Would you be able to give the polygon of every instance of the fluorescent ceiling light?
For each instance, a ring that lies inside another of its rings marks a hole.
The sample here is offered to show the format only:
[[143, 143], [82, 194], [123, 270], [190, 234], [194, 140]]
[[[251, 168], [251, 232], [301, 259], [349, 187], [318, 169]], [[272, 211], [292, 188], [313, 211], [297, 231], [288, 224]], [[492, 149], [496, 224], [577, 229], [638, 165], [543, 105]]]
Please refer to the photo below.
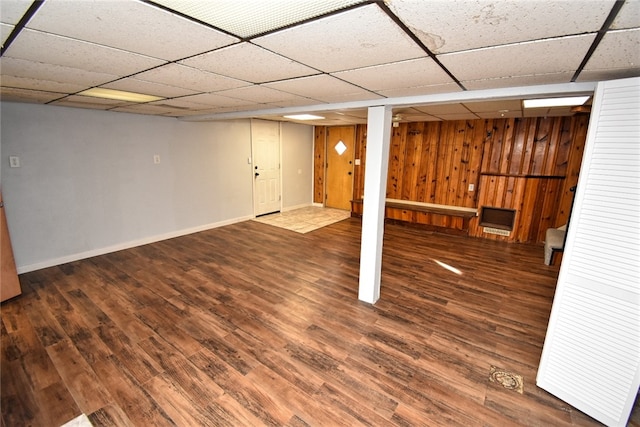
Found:
[[309, 114], [299, 114], [297, 115], [288, 115], [282, 116], [285, 118], [299, 120], [314, 120], [325, 119], [325, 117]]
[[228, 32], [240, 37], [249, 37], [265, 33], [337, 11], [365, 1], [365, 0], [255, 0], [248, 1], [228, 0], [154, 0], [154, 2]]
[[78, 95], [109, 99], [132, 102], [148, 102], [160, 100], [165, 98], [137, 93], [101, 88], [93, 88], [78, 93]]
[[552, 107], [573, 106], [582, 105], [588, 100], [590, 96], [579, 96], [577, 97], [551, 98], [539, 99], [529, 99], [523, 100], [523, 104], [524, 108], [539, 108]]

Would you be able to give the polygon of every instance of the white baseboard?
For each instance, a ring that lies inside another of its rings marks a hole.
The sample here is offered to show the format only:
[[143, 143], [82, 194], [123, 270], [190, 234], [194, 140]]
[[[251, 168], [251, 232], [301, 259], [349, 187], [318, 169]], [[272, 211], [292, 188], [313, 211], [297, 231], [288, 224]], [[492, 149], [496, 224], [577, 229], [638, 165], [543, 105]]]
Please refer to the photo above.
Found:
[[17, 266], [17, 273], [20, 274], [55, 266], [75, 261], [118, 251], [173, 238], [191, 234], [228, 225], [253, 219], [253, 216], [246, 216], [190, 228], [144, 238], [82, 252], [31, 264]]

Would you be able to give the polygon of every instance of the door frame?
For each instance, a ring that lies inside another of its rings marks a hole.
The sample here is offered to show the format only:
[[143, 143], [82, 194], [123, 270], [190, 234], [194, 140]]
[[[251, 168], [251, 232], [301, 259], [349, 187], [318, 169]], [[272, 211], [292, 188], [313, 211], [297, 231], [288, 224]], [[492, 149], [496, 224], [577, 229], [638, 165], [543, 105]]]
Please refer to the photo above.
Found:
[[[255, 157], [254, 134], [253, 123], [258, 122], [274, 123], [271, 121], [251, 118], [250, 121], [251, 156], [249, 162], [251, 166], [250, 170], [252, 185], [252, 193], [253, 217], [261, 216], [269, 213], [262, 214], [258, 214], [258, 202], [257, 200], [258, 194], [256, 187], [255, 170], [256, 164]], [[278, 211], [282, 213], [282, 133], [282, 122], [276, 122], [278, 126], [278, 162], [279, 166], [278, 171], [278, 181], [279, 207]]]

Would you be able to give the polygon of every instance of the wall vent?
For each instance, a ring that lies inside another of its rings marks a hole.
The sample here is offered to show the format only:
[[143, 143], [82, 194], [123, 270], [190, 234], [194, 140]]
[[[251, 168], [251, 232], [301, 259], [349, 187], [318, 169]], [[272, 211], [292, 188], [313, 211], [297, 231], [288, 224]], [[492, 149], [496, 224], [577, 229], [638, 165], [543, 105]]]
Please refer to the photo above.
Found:
[[509, 236], [511, 232], [512, 231], [507, 230], [490, 227], [483, 227], [483, 232], [489, 234], [494, 234], [504, 236]]

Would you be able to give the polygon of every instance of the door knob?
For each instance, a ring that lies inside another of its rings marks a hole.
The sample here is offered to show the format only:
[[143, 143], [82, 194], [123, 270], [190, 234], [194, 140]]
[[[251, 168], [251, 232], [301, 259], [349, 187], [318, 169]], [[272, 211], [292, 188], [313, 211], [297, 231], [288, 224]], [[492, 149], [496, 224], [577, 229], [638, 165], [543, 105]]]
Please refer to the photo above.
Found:
[[352, 175], [352, 172], [350, 171], [349, 170], [348, 175]]
[[257, 172], [255, 172], [255, 177], [258, 177], [259, 175], [259, 173]]

